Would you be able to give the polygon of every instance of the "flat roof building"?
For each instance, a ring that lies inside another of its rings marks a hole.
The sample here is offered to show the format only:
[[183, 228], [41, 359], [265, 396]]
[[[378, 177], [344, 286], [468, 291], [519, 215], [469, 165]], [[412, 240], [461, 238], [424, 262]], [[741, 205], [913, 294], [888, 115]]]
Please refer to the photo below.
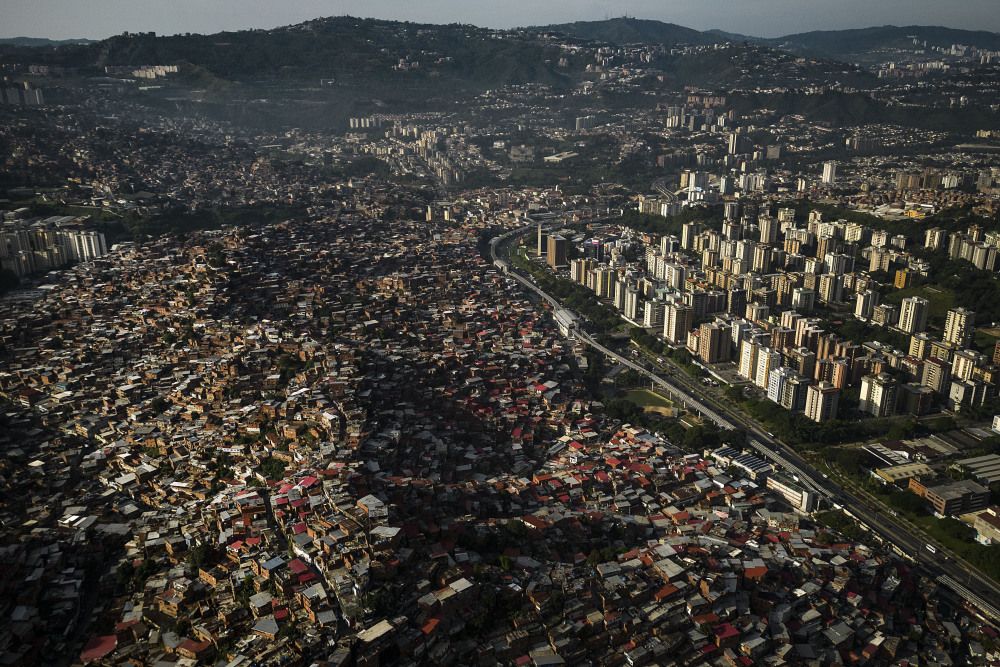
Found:
[[911, 478], [916, 476], [929, 475], [933, 475], [933, 470], [928, 464], [921, 462], [910, 462], [900, 465], [879, 468], [875, 471], [877, 475], [886, 481], [894, 484]]

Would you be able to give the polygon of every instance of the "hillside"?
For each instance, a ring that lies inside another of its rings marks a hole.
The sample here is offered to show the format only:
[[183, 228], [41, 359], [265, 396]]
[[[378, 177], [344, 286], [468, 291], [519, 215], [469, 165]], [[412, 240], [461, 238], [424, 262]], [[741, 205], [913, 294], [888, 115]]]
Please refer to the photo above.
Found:
[[96, 43], [62, 47], [56, 52], [39, 54], [38, 62], [99, 71], [107, 65], [189, 64], [221, 82], [243, 83], [263, 77], [278, 78], [284, 82], [330, 80], [395, 85], [400, 77], [398, 63], [406, 63], [406, 85], [432, 78], [479, 88], [530, 82], [568, 85], [569, 79], [554, 66], [560, 52], [532, 34], [521, 34], [504, 39], [493, 39], [492, 31], [472, 26], [417, 24], [337, 16], [269, 30], [253, 30], [202, 35], [154, 36], [150, 34], [118, 35]]
[[[495, 31], [468, 25], [417, 24], [345, 16], [324, 18], [274, 29], [155, 37], [149, 34], [118, 35], [102, 41], [80, 40], [57, 41], [27, 37], [0, 39], [0, 47], [59, 47], [46, 61], [71, 66], [132, 65], [186, 61], [204, 67], [216, 75], [228, 78], [281, 72], [282, 76], [295, 75], [298, 69], [367, 76], [397, 62], [399, 58], [419, 56], [422, 65], [435, 64], [442, 58], [463, 59], [456, 73], [496, 83], [521, 82], [540, 75], [558, 79], [558, 74], [537, 66], [554, 54], [538, 33], [559, 33], [581, 40], [621, 44], [706, 45], [728, 42], [751, 42], [802, 54], [842, 59], [897, 48], [913, 48], [915, 38], [921, 47], [949, 47], [956, 44], [1000, 51], [1000, 33], [957, 29], [935, 26], [884, 26], [842, 30], [801, 32], [776, 38], [760, 38], [716, 29], [701, 31], [656, 20], [624, 18], [556, 24], [507, 32], [499, 40]], [[516, 53], [519, 62], [541, 58], [522, 71], [511, 70], [510, 57]]]
[[634, 44], [638, 43], [671, 45], [678, 44], [711, 44], [727, 40], [714, 34], [702, 32], [674, 24], [653, 20], [630, 18], [617, 18], [600, 21], [581, 21], [570, 23], [545, 26], [543, 30], [561, 33], [586, 40], [593, 40], [617, 44]]
[[159, 36], [148, 34], [121, 34], [99, 42], [61, 43], [23, 38], [0, 40], [0, 54], [15, 54], [19, 62], [29, 50], [35, 63], [77, 68], [99, 73], [108, 65], [189, 64], [214, 79], [213, 89], [226, 90], [226, 84], [244, 84], [268, 78], [289, 82], [363, 82], [367, 85], [446, 88], [449, 84], [474, 90], [529, 82], [560, 86], [570, 85], [572, 68], [560, 68], [555, 64], [565, 55], [547, 34], [558, 33], [574, 39], [618, 44], [699, 45], [748, 42], [796, 53], [855, 62], [894, 49], [915, 50], [914, 38], [922, 45], [948, 47], [955, 43], [1000, 51], [1000, 33], [921, 26], [885, 26], [851, 30], [806, 32], [768, 40], [715, 30], [703, 32], [670, 23], [631, 18], [576, 22], [512, 31], [497, 31], [460, 24], [438, 25], [333, 16], [269, 30]]
[[946, 48], [958, 44], [992, 50], [1000, 50], [1000, 34], [984, 31], [973, 31], [934, 26], [883, 26], [867, 28], [831, 31], [814, 31], [789, 35], [764, 41], [771, 46], [799, 53], [839, 58], [852, 57], [875, 51], [897, 48], [914, 48], [913, 39], [927, 43], [928, 47], [937, 46]]
[[730, 98], [735, 110], [746, 113], [755, 109], [766, 108], [779, 110], [783, 114], [797, 114], [816, 121], [824, 121], [836, 126], [882, 123], [940, 131], [959, 132], [988, 123], [991, 116], [984, 110], [975, 108], [957, 109], [925, 109], [919, 114], [914, 114], [911, 108], [887, 105], [865, 94], [828, 91], [820, 96], [793, 92], [775, 94], [749, 93], [734, 94]]
[[12, 38], [0, 38], [0, 45], [5, 45], [27, 47], [65, 46], [66, 45], [94, 43], [97, 40], [83, 39], [53, 40], [43, 38], [39, 38], [20, 36]]
[[[35, 46], [0, 42], [0, 64], [61, 66], [70, 74], [53, 82], [45, 97], [54, 102], [73, 98], [64, 90], [108, 75], [108, 66], [177, 65], [180, 71], [143, 90], [142, 102], [172, 113], [194, 105], [208, 117], [266, 128], [293, 126], [327, 129], [343, 128], [350, 117], [447, 109], [489, 89], [521, 84], [544, 84], [565, 93], [585, 78], [598, 44], [704, 45], [729, 44], [726, 48], [651, 49], [629, 67], [645, 77], [630, 91], [610, 77], [593, 98], [611, 110], [650, 101], [638, 88], [673, 90], [687, 86], [739, 91], [785, 88], [791, 90], [834, 82], [846, 88], [867, 88], [873, 73], [850, 63], [878, 62], [935, 45], [962, 44], [1000, 50], [1000, 34], [917, 26], [803, 33], [769, 41], [718, 31], [703, 32], [661, 21], [624, 18], [510, 30], [496, 30], [461, 24], [437, 25], [335, 16], [268, 30], [158, 36], [151, 33], [117, 35], [101, 42]], [[906, 119], [910, 107], [889, 107], [862, 97], [801, 99], [795, 95], [762, 99], [740, 94], [729, 96], [737, 105], [755, 103], [833, 123], [894, 121], [935, 129], [954, 129], [959, 120], [983, 127], [990, 120], [978, 109], [936, 109], [914, 121]], [[974, 73], [969, 75], [968, 86], [979, 85]], [[631, 63], [632, 54], [623, 54], [621, 63]]]
[[956, 29], [937, 26], [886, 26], [828, 31], [813, 31], [786, 35], [778, 38], [762, 38], [715, 29], [702, 32], [671, 23], [631, 18], [617, 18], [600, 21], [585, 21], [545, 26], [544, 30], [563, 33], [580, 39], [600, 41], [615, 44], [710, 44], [726, 42], [747, 42], [761, 44], [798, 54], [843, 59], [894, 49], [914, 49], [914, 39], [928, 47], [950, 47], [957, 44], [991, 50], [1000, 50], [1000, 33]]

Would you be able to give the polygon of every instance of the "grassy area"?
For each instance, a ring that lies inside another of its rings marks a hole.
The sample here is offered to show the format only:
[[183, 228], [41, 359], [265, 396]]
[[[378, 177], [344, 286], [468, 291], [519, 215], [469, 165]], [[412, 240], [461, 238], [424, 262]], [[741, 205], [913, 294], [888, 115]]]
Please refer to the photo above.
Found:
[[997, 342], [1000, 338], [1000, 330], [996, 329], [980, 330], [975, 332], [973, 340], [973, 346], [991, 358]]
[[928, 514], [920, 514], [906, 513], [907, 518], [929, 535], [942, 544], [965, 559], [969, 559], [970, 553], [980, 546], [965, 539], [961, 539], [943, 529], [943, 523], [950, 521], [959, 521], [955, 519], [940, 519]]
[[929, 309], [929, 318], [945, 318], [948, 310], [955, 307], [955, 294], [953, 290], [937, 285], [920, 285], [892, 292], [885, 297], [885, 301], [893, 303], [900, 304], [904, 298], [915, 296], [925, 298], [930, 302]]
[[668, 408], [673, 406], [672, 402], [649, 390], [641, 389], [643, 390], [630, 390], [625, 393], [625, 399], [631, 401], [641, 407], [661, 407]]

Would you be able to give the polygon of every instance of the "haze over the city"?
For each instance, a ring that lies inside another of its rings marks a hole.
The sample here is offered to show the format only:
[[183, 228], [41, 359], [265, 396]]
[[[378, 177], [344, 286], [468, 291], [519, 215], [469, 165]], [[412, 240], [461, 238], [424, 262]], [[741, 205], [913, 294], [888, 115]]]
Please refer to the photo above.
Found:
[[139, 0], [104, 0], [98, 5], [67, 0], [6, 0], [0, 38], [24, 36], [58, 39], [100, 39], [126, 31], [171, 34], [189, 32], [208, 34], [220, 31], [278, 27], [320, 17], [346, 14], [365, 17], [433, 23], [465, 23], [498, 28], [598, 20], [625, 15], [674, 23], [701, 30], [716, 29], [762, 37], [773, 37], [813, 30], [831, 30], [884, 25], [941, 25], [946, 27], [1000, 31], [1000, 15], [993, 0], [956, 0], [944, 3], [930, 0], [883, 0], [873, 3], [862, 0], [844, 0], [832, 3], [815, 0], [707, 0], [697, 3], [654, 0], [628, 0], [624, 2], [561, 0], [545, 3], [515, 0], [498, 3], [484, 3], [467, 0], [425, 0], [418, 2], [383, 0], [359, 4], [342, 0], [300, 0], [293, 3], [275, 3], [268, 0], [184, 0], [168, 3]]

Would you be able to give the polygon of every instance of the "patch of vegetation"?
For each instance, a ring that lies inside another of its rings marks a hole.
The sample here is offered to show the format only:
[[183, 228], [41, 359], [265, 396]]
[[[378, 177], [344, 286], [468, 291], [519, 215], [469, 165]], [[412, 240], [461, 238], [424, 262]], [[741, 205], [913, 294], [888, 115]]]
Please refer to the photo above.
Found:
[[632, 401], [627, 399], [616, 398], [610, 400], [605, 403], [605, 413], [609, 418], [619, 420], [626, 423], [637, 423], [641, 419], [644, 409]]
[[814, 518], [817, 523], [827, 527], [840, 533], [849, 540], [856, 540], [860, 537], [861, 529], [857, 522], [839, 510], [817, 513]]
[[1000, 341], [1000, 337], [990, 332], [980, 330], [975, 332], [972, 343], [973, 347], [992, 358], [997, 342]]
[[215, 553], [212, 548], [208, 543], [203, 543], [191, 548], [188, 552], [186, 560], [189, 567], [196, 572], [203, 566], [210, 562]]
[[861, 344], [865, 342], [876, 341], [887, 344], [902, 350], [908, 350], [911, 337], [906, 334], [883, 327], [868, 324], [853, 317], [848, 317], [836, 320], [841, 324], [835, 324], [829, 320], [821, 321], [819, 326], [825, 330], [833, 333], [846, 341], [850, 341], [856, 344]]
[[681, 236], [683, 225], [689, 222], [699, 222], [708, 223], [708, 227], [721, 228], [722, 220], [721, 216], [702, 206], [685, 207], [678, 215], [670, 217], [643, 213], [633, 210], [626, 211], [615, 223], [629, 227], [637, 231], [661, 235]]
[[632, 402], [641, 408], [650, 407], [659, 407], [668, 408], [672, 406], [672, 402], [649, 390], [633, 390], [625, 393], [624, 398]]
[[[306, 214], [306, 207], [302, 205], [263, 203], [240, 206], [217, 206], [203, 208], [193, 212], [180, 208], [149, 216], [142, 216], [133, 210], [126, 210], [119, 214], [94, 208], [64, 205], [53, 202], [36, 202], [29, 204], [33, 215], [46, 216], [59, 215], [90, 216], [99, 230], [104, 233], [109, 246], [124, 241], [136, 241], [171, 233], [185, 233], [240, 225], [263, 226], [286, 221]], [[224, 254], [213, 254], [217, 263], [225, 259]]]
[[615, 386], [636, 387], [642, 387], [650, 383], [647, 376], [639, 371], [633, 369], [629, 369], [615, 375]]
[[955, 308], [956, 302], [956, 295], [952, 290], [940, 285], [921, 285], [893, 291], [888, 294], [884, 300], [890, 303], [901, 304], [903, 299], [916, 296], [926, 299], [930, 302], [928, 309], [928, 319], [943, 322], [949, 309]]
[[253, 575], [247, 575], [241, 583], [235, 590], [235, 598], [238, 604], [243, 607], [249, 609], [250, 605], [250, 598], [256, 593], [256, 589], [254, 583]]
[[178, 65], [178, 72], [176, 77], [172, 79], [172, 82], [187, 88], [202, 91], [209, 94], [221, 94], [233, 92], [239, 85], [215, 75], [204, 66], [196, 65], [186, 61], [180, 61]]
[[562, 302], [566, 307], [574, 310], [598, 327], [604, 330], [613, 330], [621, 326], [622, 320], [614, 308], [602, 303], [593, 291], [571, 281], [554, 276], [537, 266], [522, 253], [511, 255], [511, 263], [532, 275], [541, 289], [552, 295]]
[[139, 588], [145, 581], [159, 570], [159, 566], [156, 561], [146, 557], [136, 568], [130, 561], [123, 562], [117, 569], [116, 573], [118, 585], [123, 589], [128, 590], [134, 590]]
[[269, 479], [278, 481], [284, 477], [284, 471], [287, 465], [285, 461], [269, 457], [261, 460], [261, 472]]
[[0, 295], [18, 287], [20, 283], [20, 280], [15, 273], [9, 270], [4, 269], [0, 271]]
[[777, 438], [798, 449], [811, 449], [818, 446], [861, 441], [884, 436], [893, 426], [895, 420], [877, 418], [858, 420], [833, 419], [817, 423], [810, 420], [800, 414], [796, 414], [769, 400], [740, 396], [739, 405], [742, 410], [764, 425]]

